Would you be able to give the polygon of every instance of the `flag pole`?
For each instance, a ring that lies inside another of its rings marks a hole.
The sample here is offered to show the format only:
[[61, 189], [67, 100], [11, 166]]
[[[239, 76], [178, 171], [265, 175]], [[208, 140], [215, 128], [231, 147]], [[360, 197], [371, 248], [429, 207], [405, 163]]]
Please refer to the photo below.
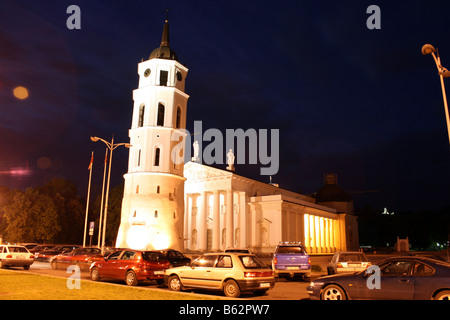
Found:
[[102, 227], [103, 213], [104, 195], [105, 181], [106, 173], [108, 149], [107, 147], [105, 150], [104, 170], [102, 189], [101, 203], [100, 214], [100, 218], [98, 236], [98, 248], [102, 247], [101, 246], [101, 241]]
[[90, 193], [91, 182], [92, 170], [94, 153], [92, 150], [91, 156], [91, 160], [88, 169], [90, 171], [89, 175], [89, 179], [87, 197], [86, 208], [85, 221], [84, 230], [83, 243], [83, 247], [85, 247], [86, 237], [87, 224], [88, 216], [89, 203]]

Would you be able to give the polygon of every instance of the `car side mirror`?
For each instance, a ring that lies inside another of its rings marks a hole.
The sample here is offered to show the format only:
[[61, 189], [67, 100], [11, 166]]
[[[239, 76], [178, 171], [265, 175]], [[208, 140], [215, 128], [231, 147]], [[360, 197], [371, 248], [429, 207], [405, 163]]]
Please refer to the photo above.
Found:
[[191, 269], [195, 269], [195, 264], [193, 263], [190, 264]]

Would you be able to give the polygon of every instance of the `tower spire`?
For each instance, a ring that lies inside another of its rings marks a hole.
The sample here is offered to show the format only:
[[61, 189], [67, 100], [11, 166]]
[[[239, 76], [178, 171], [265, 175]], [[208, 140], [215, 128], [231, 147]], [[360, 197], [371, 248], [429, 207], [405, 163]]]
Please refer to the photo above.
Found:
[[168, 19], [169, 9], [166, 9], [166, 12], [165, 23], [163, 28], [163, 32], [160, 46], [164, 46], [169, 47], [169, 26]]

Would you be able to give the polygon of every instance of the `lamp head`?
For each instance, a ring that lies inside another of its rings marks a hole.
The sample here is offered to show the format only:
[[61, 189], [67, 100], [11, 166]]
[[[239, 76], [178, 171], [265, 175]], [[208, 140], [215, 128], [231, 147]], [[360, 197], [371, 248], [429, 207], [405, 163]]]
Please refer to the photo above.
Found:
[[436, 51], [435, 47], [430, 44], [427, 44], [423, 45], [423, 46], [421, 50], [422, 54], [425, 55], [436, 52]]
[[90, 137], [91, 141], [96, 142], [100, 139], [97, 137], [91, 137], [93, 136]]

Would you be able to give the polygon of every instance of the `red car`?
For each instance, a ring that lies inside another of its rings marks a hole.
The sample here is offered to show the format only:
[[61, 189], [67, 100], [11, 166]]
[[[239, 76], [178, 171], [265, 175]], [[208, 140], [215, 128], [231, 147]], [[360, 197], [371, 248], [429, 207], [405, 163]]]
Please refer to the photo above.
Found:
[[90, 276], [93, 281], [98, 281], [102, 278], [108, 278], [125, 280], [126, 284], [136, 286], [139, 281], [152, 280], [156, 280], [158, 284], [164, 284], [164, 271], [169, 268], [170, 263], [161, 252], [155, 251], [143, 251], [128, 249], [123, 249], [112, 253], [107, 257], [99, 261], [94, 262], [90, 268]]
[[101, 260], [103, 257], [99, 248], [91, 248], [81, 247], [73, 250], [69, 252], [62, 253], [55, 256], [50, 262], [52, 269], [57, 269], [64, 264], [66, 266], [71, 265], [78, 265], [82, 269], [89, 269], [89, 266], [95, 261]]

